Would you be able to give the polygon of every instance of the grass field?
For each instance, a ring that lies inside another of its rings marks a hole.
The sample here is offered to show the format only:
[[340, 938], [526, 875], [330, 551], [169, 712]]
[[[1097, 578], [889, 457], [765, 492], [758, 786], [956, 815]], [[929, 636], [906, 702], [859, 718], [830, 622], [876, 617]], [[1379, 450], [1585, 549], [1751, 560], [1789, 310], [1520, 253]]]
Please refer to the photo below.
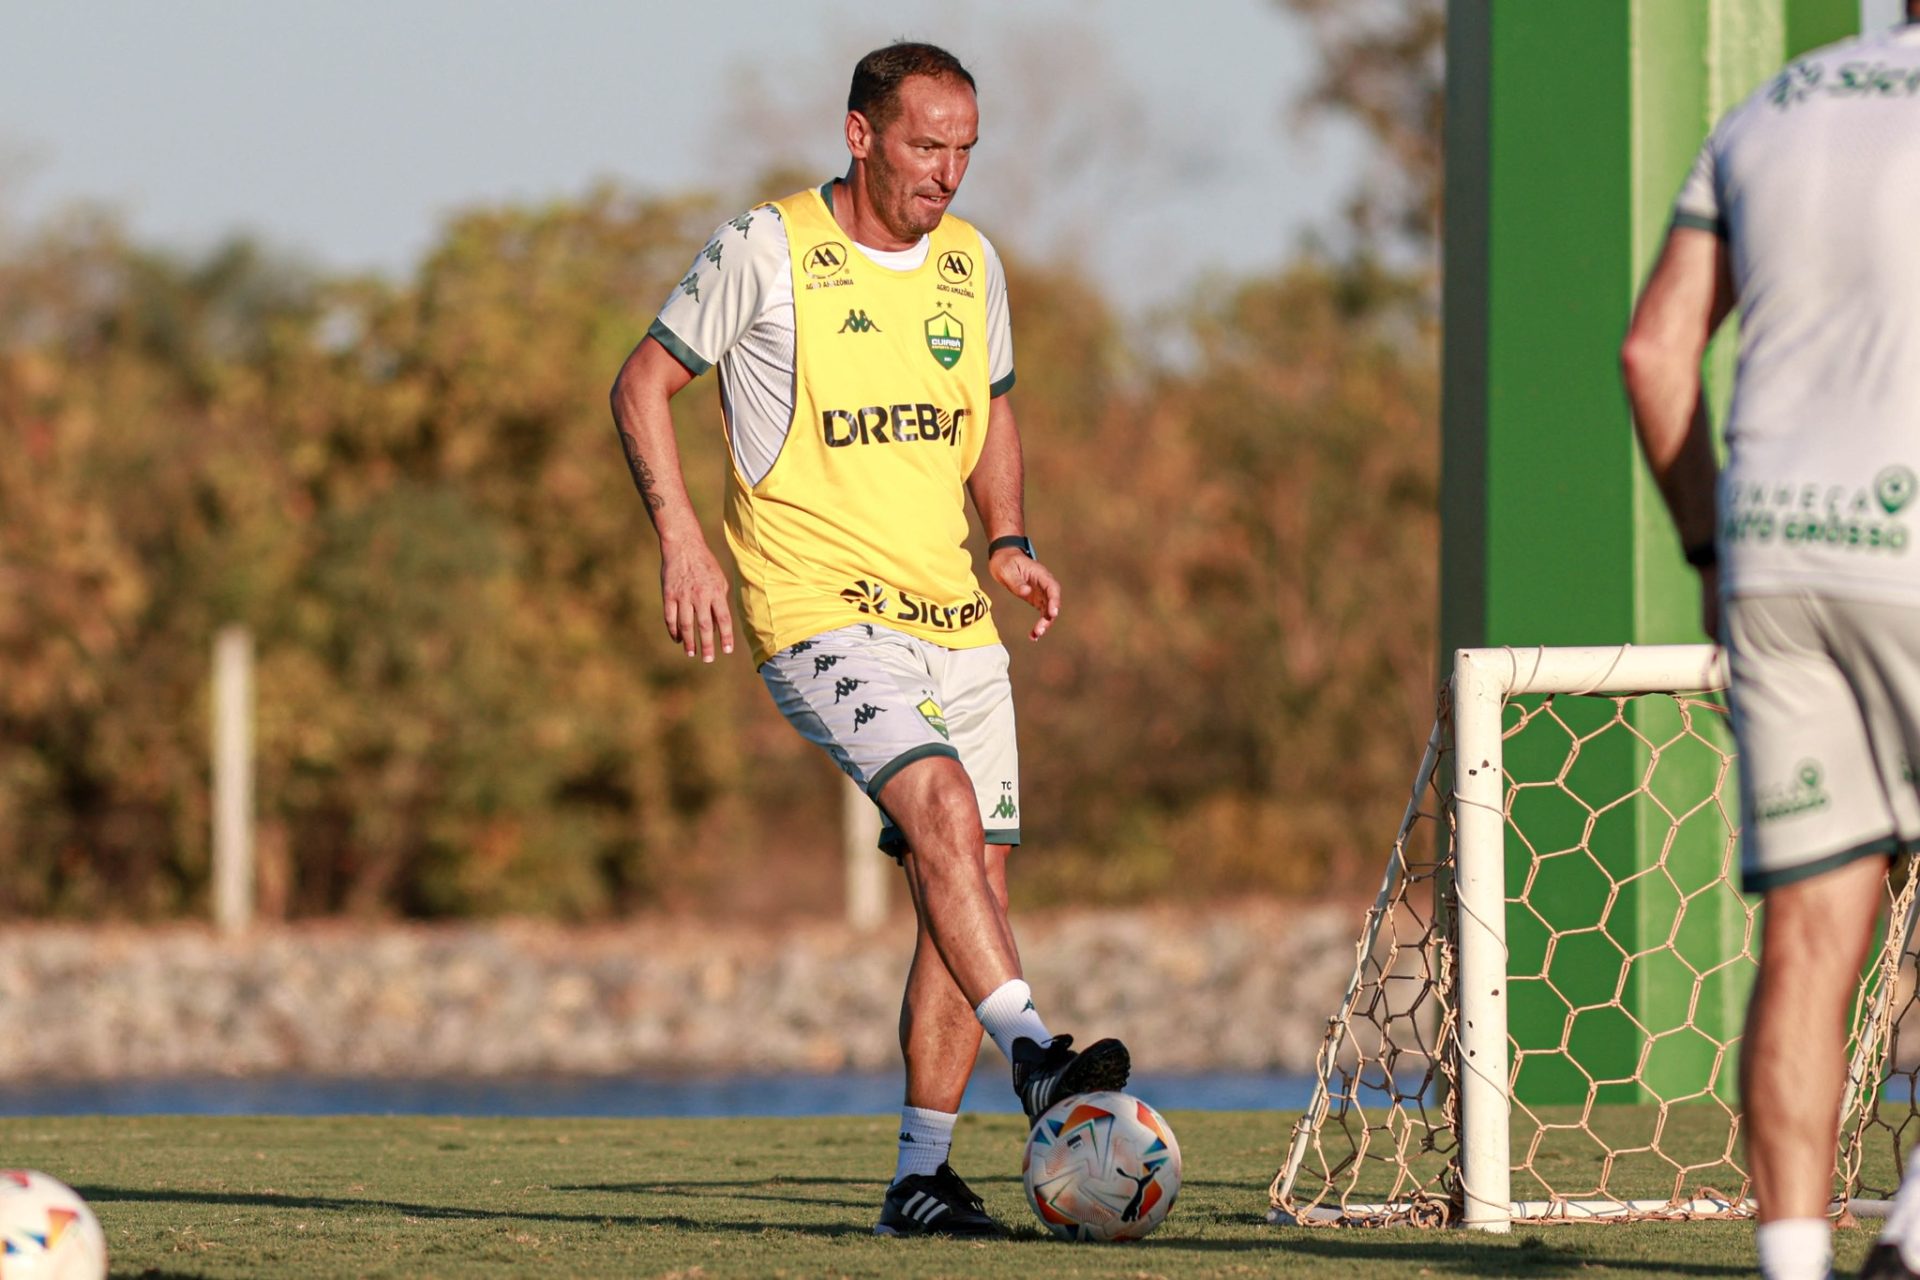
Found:
[[[1754, 1268], [1751, 1225], [1731, 1223], [1532, 1227], [1502, 1238], [1453, 1231], [1278, 1229], [1263, 1224], [1267, 1188], [1293, 1117], [1272, 1113], [1173, 1112], [1187, 1168], [1184, 1188], [1169, 1221], [1146, 1243], [1114, 1246], [1070, 1246], [1043, 1235], [1026, 1209], [1017, 1172], [1024, 1129], [1017, 1116], [963, 1117], [954, 1162], [1016, 1235], [1011, 1241], [973, 1244], [874, 1238], [870, 1232], [894, 1149], [891, 1117], [753, 1120], [572, 1120], [400, 1118], [9, 1118], [0, 1165], [40, 1168], [77, 1186], [94, 1206], [112, 1247], [115, 1277], [878, 1277], [1609, 1276], [1748, 1276]], [[1838, 1263], [1856, 1268], [1873, 1235], [1867, 1227], [1836, 1233]]]

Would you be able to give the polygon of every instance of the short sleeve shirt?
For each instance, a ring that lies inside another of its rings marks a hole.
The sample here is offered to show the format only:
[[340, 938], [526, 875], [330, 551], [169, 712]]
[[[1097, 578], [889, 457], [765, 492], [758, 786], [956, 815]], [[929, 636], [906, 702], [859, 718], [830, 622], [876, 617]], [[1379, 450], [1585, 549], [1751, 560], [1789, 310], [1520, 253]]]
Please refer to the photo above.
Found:
[[[720, 369], [723, 404], [731, 436], [734, 464], [749, 487], [759, 482], [773, 466], [792, 422], [794, 399], [794, 304], [787, 235], [777, 209], [763, 204], [721, 225], [668, 298], [648, 332], [696, 376], [717, 365]], [[1013, 346], [1004, 270], [996, 252], [983, 234], [991, 394], [1004, 395], [1014, 384]], [[878, 264], [898, 270], [915, 268], [925, 260], [929, 244], [924, 236], [918, 245], [898, 253], [854, 246]], [[832, 183], [821, 189], [831, 208]]]
[[1726, 115], [1708, 138], [1675, 203], [1674, 224], [1707, 230], [1725, 239], [1740, 310], [1739, 359], [1726, 431], [1729, 457], [1720, 492], [1723, 586], [1734, 594], [1800, 589], [1920, 602], [1920, 338], [1920, 27], [1906, 27], [1891, 34], [1834, 45], [1802, 57]]

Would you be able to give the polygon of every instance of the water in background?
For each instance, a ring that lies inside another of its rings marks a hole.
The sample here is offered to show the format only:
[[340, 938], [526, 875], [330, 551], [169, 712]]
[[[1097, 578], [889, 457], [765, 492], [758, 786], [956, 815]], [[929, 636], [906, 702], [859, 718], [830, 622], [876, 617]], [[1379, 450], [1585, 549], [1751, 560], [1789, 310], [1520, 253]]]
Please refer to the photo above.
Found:
[[[894, 1072], [870, 1074], [727, 1076], [699, 1078], [541, 1078], [506, 1080], [417, 1080], [286, 1077], [0, 1084], [0, 1116], [102, 1115], [427, 1115], [585, 1117], [698, 1117], [872, 1115], [891, 1114], [901, 1106], [902, 1076]], [[1196, 1075], [1136, 1076], [1128, 1090], [1162, 1110], [1303, 1110], [1314, 1086], [1310, 1076], [1210, 1072]], [[1019, 1107], [1004, 1074], [984, 1063], [969, 1085], [962, 1109], [971, 1112], [1012, 1113]]]

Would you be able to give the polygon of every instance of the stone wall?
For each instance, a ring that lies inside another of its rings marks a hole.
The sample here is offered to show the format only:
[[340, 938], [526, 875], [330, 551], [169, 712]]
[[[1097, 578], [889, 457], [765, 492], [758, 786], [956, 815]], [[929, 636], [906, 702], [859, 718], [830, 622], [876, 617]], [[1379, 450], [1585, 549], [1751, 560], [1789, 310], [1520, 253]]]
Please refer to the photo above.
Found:
[[[394, 1076], [878, 1070], [895, 1064], [898, 999], [912, 943], [910, 920], [897, 919], [871, 936], [824, 924], [779, 931], [663, 919], [584, 931], [526, 924], [367, 927], [333, 923], [272, 929], [229, 941], [200, 928], [10, 926], [0, 939], [0, 1078], [15, 1080], [271, 1074]], [[1158, 1073], [1211, 1069], [1307, 1071], [1351, 969], [1362, 907], [1349, 903], [1026, 915], [1016, 920], [1026, 971], [1051, 1027], [1081, 1038], [1123, 1036], [1143, 1066]]]

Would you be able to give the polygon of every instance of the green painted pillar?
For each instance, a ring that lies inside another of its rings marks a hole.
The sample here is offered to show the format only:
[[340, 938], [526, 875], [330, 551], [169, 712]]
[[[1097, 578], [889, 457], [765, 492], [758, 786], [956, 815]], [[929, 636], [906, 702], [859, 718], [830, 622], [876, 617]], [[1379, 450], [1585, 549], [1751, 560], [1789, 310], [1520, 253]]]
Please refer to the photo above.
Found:
[[[1456, 647], [1700, 642], [1697, 589], [1634, 441], [1616, 359], [1633, 300], [1663, 240], [1673, 198], [1711, 124], [1790, 55], [1857, 30], [1859, 0], [1449, 0], [1444, 324], [1442, 646], [1448, 658]], [[1678, 714], [1654, 703], [1633, 704], [1626, 721], [1585, 744], [1558, 784], [1571, 742], [1611, 717], [1612, 704], [1562, 698], [1554, 704], [1568, 727], [1514, 740], [1506, 758], [1518, 790], [1508, 852], [1509, 897], [1531, 878], [1529, 899], [1508, 909], [1510, 1029], [1520, 1061], [1515, 1097], [1524, 1105], [1675, 1098], [1731, 1089], [1733, 1056], [1718, 1051], [1738, 1030], [1747, 988], [1738, 970], [1717, 967], [1744, 944], [1744, 909], [1732, 891], [1702, 891], [1719, 873], [1727, 829], [1714, 813], [1686, 821], [1657, 867], [1672, 822], [1662, 809], [1686, 811], [1711, 790], [1720, 760], [1704, 743], [1668, 748], [1639, 798], [1612, 806], [1648, 779], [1649, 745], [1674, 737]], [[1725, 334], [1709, 357], [1709, 391], [1724, 406], [1733, 345]]]

